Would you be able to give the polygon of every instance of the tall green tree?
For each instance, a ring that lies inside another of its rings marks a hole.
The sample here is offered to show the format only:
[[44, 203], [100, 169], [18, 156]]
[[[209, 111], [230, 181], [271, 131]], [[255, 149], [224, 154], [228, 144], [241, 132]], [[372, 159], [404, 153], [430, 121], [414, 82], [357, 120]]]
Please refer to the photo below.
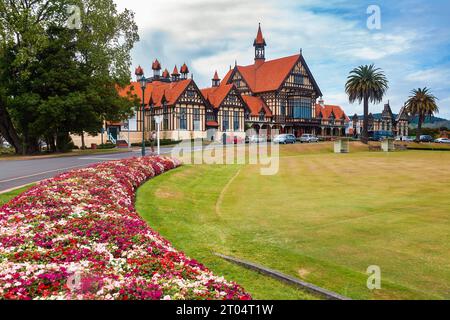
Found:
[[420, 138], [422, 130], [422, 126], [427, 116], [431, 117], [440, 111], [437, 105], [437, 98], [431, 93], [429, 89], [425, 87], [412, 90], [411, 95], [406, 103], [406, 110], [410, 115], [418, 117], [418, 126], [416, 132], [416, 142], [420, 142]]
[[[133, 13], [129, 11], [117, 12], [116, 6], [112, 0], [28, 0], [14, 1], [0, 0], [0, 66], [4, 67], [0, 72], [0, 132], [15, 148], [17, 152], [30, 153], [37, 151], [39, 139], [44, 139], [56, 150], [64, 141], [68, 141], [69, 133], [99, 133], [104, 120], [122, 120], [132, 111], [133, 103], [118, 96], [116, 86], [129, 83], [131, 61], [130, 52], [135, 42], [139, 40]], [[66, 23], [72, 12], [67, 10], [68, 4], [77, 6], [80, 10], [81, 28], [77, 29], [66, 28]]]
[[348, 77], [346, 85], [346, 92], [349, 97], [350, 104], [357, 101], [361, 104], [362, 101], [364, 104], [364, 112], [363, 129], [361, 137], [361, 142], [368, 144], [369, 106], [369, 101], [373, 103], [381, 103], [388, 89], [388, 81], [383, 71], [373, 65], [360, 66], [351, 71]]

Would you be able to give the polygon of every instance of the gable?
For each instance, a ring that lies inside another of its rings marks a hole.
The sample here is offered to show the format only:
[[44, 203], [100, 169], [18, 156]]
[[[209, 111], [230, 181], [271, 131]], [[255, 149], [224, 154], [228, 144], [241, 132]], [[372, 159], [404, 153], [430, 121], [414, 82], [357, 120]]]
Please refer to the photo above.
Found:
[[202, 104], [206, 105], [206, 102], [201, 92], [198, 88], [194, 82], [191, 79], [189, 84], [176, 101], [175, 103], [194, 104]]
[[314, 87], [312, 81], [308, 72], [300, 60], [299, 60], [292, 69], [291, 71], [282, 85], [283, 87], [292, 88], [301, 88], [310, 90], [314, 90]]
[[245, 103], [242, 98], [240, 94], [236, 89], [234, 86], [233, 86], [231, 90], [228, 93], [224, 100], [222, 101], [221, 106], [232, 107], [239, 107], [243, 108], [245, 107]]
[[251, 89], [246, 80], [242, 75], [240, 71], [236, 68], [232, 75], [231, 74], [231, 79], [227, 82], [231, 84], [232, 84], [237, 88], [242, 91], [247, 91], [250, 89]]

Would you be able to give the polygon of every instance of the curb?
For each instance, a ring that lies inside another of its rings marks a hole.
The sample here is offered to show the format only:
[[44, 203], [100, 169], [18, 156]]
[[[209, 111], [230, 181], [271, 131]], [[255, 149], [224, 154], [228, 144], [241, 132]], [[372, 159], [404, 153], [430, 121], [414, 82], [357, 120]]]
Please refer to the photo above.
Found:
[[353, 300], [349, 298], [319, 287], [314, 285], [300, 280], [294, 277], [287, 275], [275, 270], [243, 260], [231, 257], [226, 256], [218, 253], [213, 253], [217, 256], [225, 260], [244, 267], [251, 270], [256, 271], [260, 273], [271, 277], [284, 282], [291, 285], [298, 287], [309, 292], [320, 296], [328, 300]]

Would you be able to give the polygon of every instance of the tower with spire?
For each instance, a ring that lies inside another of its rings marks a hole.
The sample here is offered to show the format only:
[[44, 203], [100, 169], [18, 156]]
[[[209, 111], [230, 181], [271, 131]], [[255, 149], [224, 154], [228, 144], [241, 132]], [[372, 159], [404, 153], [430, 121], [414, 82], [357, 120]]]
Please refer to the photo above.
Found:
[[181, 78], [184, 80], [188, 78], [189, 70], [189, 69], [185, 62], [180, 69], [181, 74]]
[[266, 43], [262, 33], [261, 26], [261, 24], [259, 24], [257, 35], [254, 41], [255, 55], [255, 64], [259, 64], [263, 62], [265, 62], [265, 51]]
[[180, 75], [180, 74], [176, 65], [175, 66], [171, 75], [172, 77], [172, 81], [175, 82], [179, 81]]
[[159, 59], [155, 59], [155, 60], [152, 64], [152, 68], [154, 77], [155, 79], [160, 77], [161, 65], [159, 61], [157, 60]]
[[218, 75], [218, 73], [216, 70], [213, 78], [212, 81], [212, 87], [218, 87], [220, 86], [220, 82], [221, 80]]

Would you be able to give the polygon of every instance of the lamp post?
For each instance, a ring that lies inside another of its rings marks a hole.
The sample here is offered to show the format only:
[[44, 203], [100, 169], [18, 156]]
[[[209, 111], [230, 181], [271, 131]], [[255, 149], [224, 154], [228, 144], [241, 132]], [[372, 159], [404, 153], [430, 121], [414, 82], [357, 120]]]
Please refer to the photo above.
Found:
[[147, 81], [144, 75], [143, 73], [140, 79], [140, 83], [142, 91], [142, 157], [145, 157], [146, 153], [146, 149], [145, 132], [145, 90], [147, 85]]

